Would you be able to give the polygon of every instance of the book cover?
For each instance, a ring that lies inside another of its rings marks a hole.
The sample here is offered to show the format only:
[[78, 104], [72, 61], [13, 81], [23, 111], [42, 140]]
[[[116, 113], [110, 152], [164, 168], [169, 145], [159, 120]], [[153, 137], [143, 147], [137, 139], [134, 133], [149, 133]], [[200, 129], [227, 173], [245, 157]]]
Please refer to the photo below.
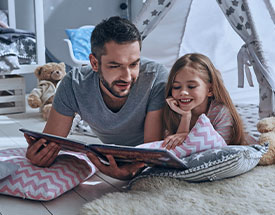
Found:
[[47, 140], [46, 144], [51, 142], [55, 142], [61, 146], [62, 150], [67, 150], [86, 153], [88, 150], [94, 153], [103, 160], [108, 161], [105, 155], [112, 155], [118, 163], [128, 162], [143, 162], [150, 166], [158, 166], [170, 168], [187, 169], [187, 168], [183, 162], [171, 152], [169, 150], [163, 149], [141, 148], [137, 147], [125, 146], [109, 144], [87, 144], [83, 142], [76, 140], [53, 135], [39, 132], [21, 128], [20, 131], [28, 135], [33, 137], [38, 140], [42, 138]]

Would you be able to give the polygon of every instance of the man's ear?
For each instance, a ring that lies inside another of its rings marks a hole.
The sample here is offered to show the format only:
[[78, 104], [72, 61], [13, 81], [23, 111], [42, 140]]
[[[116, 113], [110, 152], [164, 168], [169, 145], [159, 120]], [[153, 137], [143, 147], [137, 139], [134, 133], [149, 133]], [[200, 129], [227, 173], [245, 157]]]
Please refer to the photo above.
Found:
[[94, 55], [92, 54], [90, 54], [89, 57], [90, 63], [94, 71], [97, 72], [98, 70], [98, 65], [99, 67], [98, 62], [98, 61]]

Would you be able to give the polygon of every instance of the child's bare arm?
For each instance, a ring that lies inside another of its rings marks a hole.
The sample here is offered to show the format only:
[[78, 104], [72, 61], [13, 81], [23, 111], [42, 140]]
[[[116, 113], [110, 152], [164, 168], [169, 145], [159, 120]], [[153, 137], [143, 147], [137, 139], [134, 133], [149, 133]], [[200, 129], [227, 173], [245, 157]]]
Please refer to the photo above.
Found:
[[190, 123], [192, 115], [191, 111], [183, 111], [181, 115], [181, 118], [180, 123], [177, 130], [177, 133], [189, 133], [190, 127]]
[[167, 148], [169, 151], [169, 149], [173, 149], [177, 146], [182, 144], [189, 132], [190, 127], [190, 123], [192, 115], [191, 110], [189, 111], [185, 111], [179, 108], [176, 102], [177, 101], [172, 98], [168, 98], [167, 101], [168, 104], [172, 110], [180, 114], [181, 116], [181, 118], [176, 134], [170, 135], [166, 137], [162, 145], [162, 146]]

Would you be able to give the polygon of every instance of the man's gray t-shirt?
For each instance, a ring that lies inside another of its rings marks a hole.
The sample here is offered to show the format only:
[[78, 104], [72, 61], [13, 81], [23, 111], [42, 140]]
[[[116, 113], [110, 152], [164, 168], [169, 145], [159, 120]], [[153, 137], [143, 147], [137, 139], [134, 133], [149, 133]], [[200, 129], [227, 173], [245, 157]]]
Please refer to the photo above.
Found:
[[112, 144], [135, 146], [144, 142], [144, 124], [147, 111], [148, 112], [161, 109], [164, 105], [165, 101], [164, 97], [165, 86], [168, 75], [167, 69], [163, 66], [147, 59], [141, 59], [140, 71], [138, 79], [130, 91], [126, 102], [118, 112], [112, 112], [105, 104], [100, 90], [98, 73], [93, 71], [90, 66], [88, 67], [83, 67], [81, 70], [77, 69], [71, 71], [64, 77], [59, 86], [54, 99], [53, 106], [55, 110], [61, 114], [68, 116], [74, 116], [77, 112], [81, 117], [82, 119], [88, 123], [93, 131], [103, 143]]

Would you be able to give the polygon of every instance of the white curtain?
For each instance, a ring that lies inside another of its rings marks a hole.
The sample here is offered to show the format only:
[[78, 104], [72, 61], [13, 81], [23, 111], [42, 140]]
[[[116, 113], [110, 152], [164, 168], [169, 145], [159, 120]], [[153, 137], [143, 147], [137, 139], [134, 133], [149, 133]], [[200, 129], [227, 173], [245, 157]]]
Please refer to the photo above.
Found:
[[[264, 0], [264, 2], [269, 13], [272, 20], [275, 26], [275, 11], [271, 2], [269, 1], [271, 0]], [[273, 3], [275, 6], [274, 2], [273, 0]]]
[[[145, 38], [143, 41], [142, 56], [150, 58], [155, 60], [161, 63], [170, 69], [174, 63], [179, 57], [181, 51], [183, 36], [185, 33], [186, 22], [188, 18], [192, 0], [185, 0], [161, 1], [153, 0], [147, 1], [145, 5], [134, 22], [142, 33], [143, 38]], [[160, 14], [156, 16], [155, 14]]]
[[249, 9], [249, 3], [245, 0], [217, 0], [218, 3], [223, 12], [230, 23], [234, 30], [238, 33], [245, 43], [241, 48], [238, 55], [239, 87], [243, 87], [244, 83], [244, 74], [245, 72], [249, 84], [253, 87], [253, 83], [251, 77], [251, 73], [249, 67], [253, 66], [254, 71], [258, 81], [260, 90], [259, 92], [260, 96], [259, 110], [259, 114], [260, 118], [275, 116], [275, 86], [274, 75], [267, 67], [261, 50], [260, 45], [251, 15]]
[[[249, 11], [249, 3], [252, 1], [242, 0], [216, 0], [231, 25], [245, 43], [241, 48], [238, 54], [238, 87], [244, 87], [244, 73], [250, 86], [253, 86], [253, 83], [250, 69], [252, 66], [259, 85], [259, 93], [260, 97], [259, 101], [259, 114], [260, 118], [275, 116], [275, 73], [269, 68], [267, 66], [261, 50], [260, 45], [251, 15]], [[147, 0], [141, 11], [134, 22], [142, 34], [143, 39], [153, 30], [176, 2], [178, 3], [182, 1], [182, 3], [187, 4], [190, 10], [192, 0]], [[273, 7], [269, 12], [270, 16], [273, 16], [274, 11]], [[266, 5], [271, 5], [269, 1], [265, 0]], [[182, 25], [185, 26], [186, 22]], [[189, 12], [187, 11], [187, 17]]]

